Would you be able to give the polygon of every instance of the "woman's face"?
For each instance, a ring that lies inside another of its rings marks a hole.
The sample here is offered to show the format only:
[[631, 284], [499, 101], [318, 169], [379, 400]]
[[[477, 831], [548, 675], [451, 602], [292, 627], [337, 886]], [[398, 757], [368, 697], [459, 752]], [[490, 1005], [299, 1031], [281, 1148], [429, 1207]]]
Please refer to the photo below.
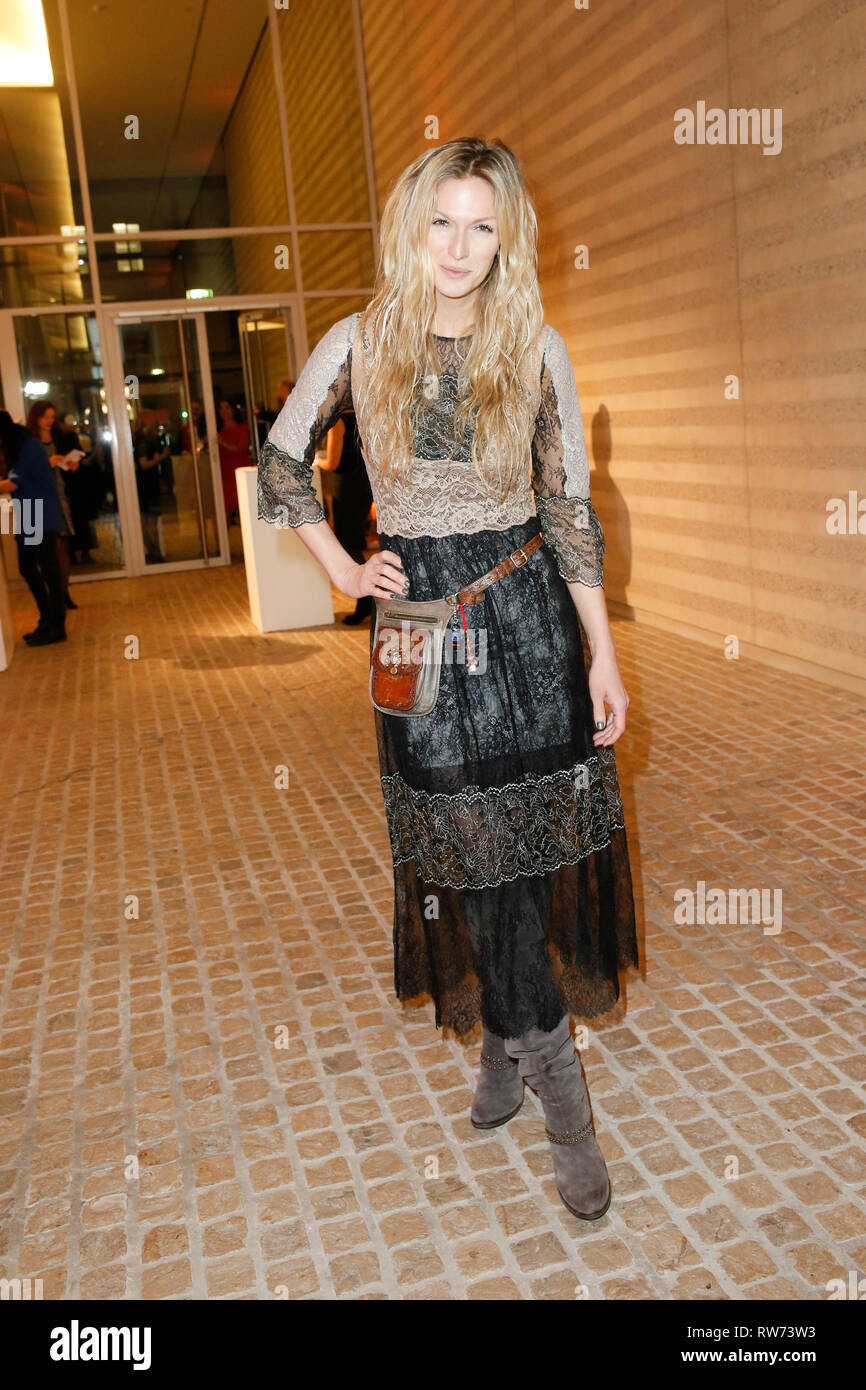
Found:
[[219, 403], [219, 410], [221, 419], [226, 423], [234, 419], [234, 415], [233, 408], [229, 402], [224, 400]]
[[454, 301], [473, 294], [481, 286], [489, 272], [500, 245], [493, 186], [486, 180], [476, 175], [463, 179], [447, 178], [438, 185], [427, 241], [435, 272], [435, 282], [437, 293]]
[[50, 432], [55, 419], [55, 412], [53, 408], [49, 408], [39, 417], [39, 428], [44, 433]]

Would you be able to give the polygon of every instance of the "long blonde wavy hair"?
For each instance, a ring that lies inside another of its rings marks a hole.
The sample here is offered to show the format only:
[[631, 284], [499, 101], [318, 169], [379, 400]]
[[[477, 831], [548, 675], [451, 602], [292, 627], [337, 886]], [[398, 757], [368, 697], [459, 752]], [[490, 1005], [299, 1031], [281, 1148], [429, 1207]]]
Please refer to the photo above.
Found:
[[527, 469], [533, 420], [532, 397], [539, 363], [533, 349], [545, 320], [537, 276], [537, 219], [515, 154], [501, 142], [463, 137], [430, 150], [407, 167], [390, 193], [381, 219], [379, 260], [374, 295], [358, 323], [369, 345], [358, 417], [366, 452], [377, 460], [377, 472], [408, 482], [414, 448], [414, 434], [429, 397], [438, 397], [440, 362], [432, 337], [436, 306], [434, 267], [427, 243], [439, 183], [448, 178], [482, 177], [493, 187], [500, 248], [479, 291], [478, 310], [468, 353], [458, 372], [455, 450], [463, 443], [469, 422], [474, 422], [471, 462], [487, 490], [501, 501]]

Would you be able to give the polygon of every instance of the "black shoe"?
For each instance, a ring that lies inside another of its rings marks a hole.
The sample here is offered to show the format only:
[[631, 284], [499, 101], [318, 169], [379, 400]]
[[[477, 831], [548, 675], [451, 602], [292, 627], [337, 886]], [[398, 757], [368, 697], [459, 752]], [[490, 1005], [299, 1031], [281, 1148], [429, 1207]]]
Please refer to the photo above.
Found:
[[372, 615], [372, 596], [367, 595], [362, 597], [357, 600], [356, 609], [352, 614], [345, 615], [342, 620], [343, 624], [348, 625], [357, 625]]
[[67, 592], [65, 596], [65, 604], [67, 609], [77, 609], [78, 607], [77, 603], [73, 600], [68, 592]]
[[35, 629], [28, 633], [23, 634], [23, 640], [31, 644], [33, 639], [44, 631], [46, 627], [50, 625], [45, 618], [41, 617], [40, 618]]
[[66, 641], [67, 637], [65, 630], [51, 626], [46, 626], [42, 631], [35, 634], [29, 643], [31, 647], [41, 646]]

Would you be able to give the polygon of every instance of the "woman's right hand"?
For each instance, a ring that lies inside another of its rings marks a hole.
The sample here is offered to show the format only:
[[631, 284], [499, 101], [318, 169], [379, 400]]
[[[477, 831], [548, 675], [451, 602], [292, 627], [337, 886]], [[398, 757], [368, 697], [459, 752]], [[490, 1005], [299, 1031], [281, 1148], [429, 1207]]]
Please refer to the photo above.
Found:
[[408, 582], [400, 558], [396, 553], [386, 550], [375, 552], [365, 564], [355, 566], [337, 586], [349, 597], [356, 598], [367, 596], [386, 598], [393, 594], [404, 596], [408, 593]]

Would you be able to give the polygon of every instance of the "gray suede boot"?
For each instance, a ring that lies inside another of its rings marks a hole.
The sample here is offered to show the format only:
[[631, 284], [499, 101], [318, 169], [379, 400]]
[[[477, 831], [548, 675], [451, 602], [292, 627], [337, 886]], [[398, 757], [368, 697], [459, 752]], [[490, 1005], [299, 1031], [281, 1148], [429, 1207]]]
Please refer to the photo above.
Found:
[[545, 1113], [547, 1138], [551, 1141], [555, 1179], [561, 1199], [572, 1214], [586, 1220], [597, 1220], [607, 1211], [611, 1198], [611, 1188], [605, 1163], [594, 1134], [588, 1094], [580, 1063], [571, 1036], [569, 1016], [565, 1016], [550, 1034], [534, 1028], [520, 1038], [504, 1040], [509, 1056], [518, 1061], [521, 1077], [537, 1093]]
[[478, 1129], [491, 1129], [504, 1123], [515, 1115], [523, 1103], [524, 1085], [517, 1062], [511, 1059], [505, 1049], [504, 1040], [491, 1032], [484, 1025], [479, 1077], [470, 1115], [471, 1123]]

